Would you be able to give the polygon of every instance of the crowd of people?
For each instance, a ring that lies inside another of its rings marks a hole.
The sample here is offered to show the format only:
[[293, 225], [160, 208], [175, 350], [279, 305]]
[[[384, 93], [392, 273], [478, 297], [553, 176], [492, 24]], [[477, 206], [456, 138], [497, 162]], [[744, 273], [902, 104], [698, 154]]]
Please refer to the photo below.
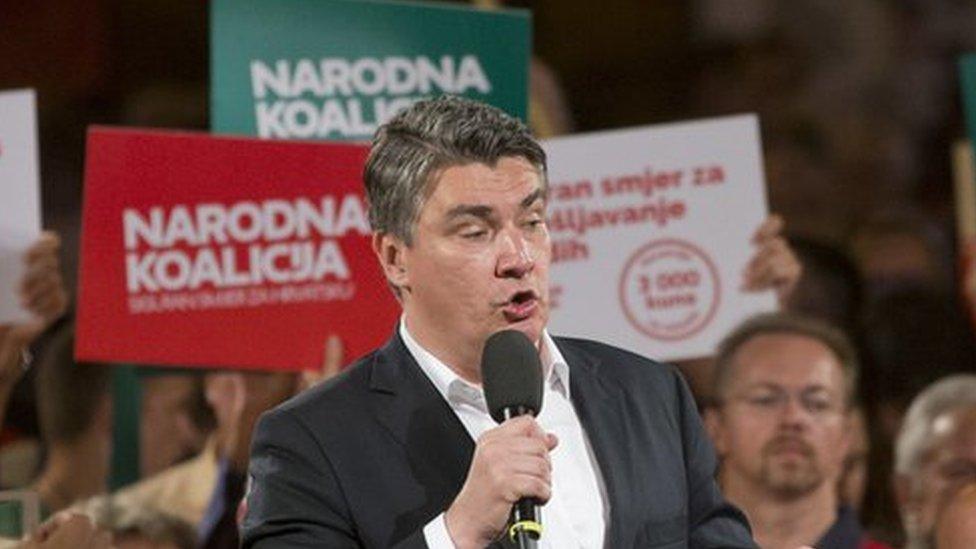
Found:
[[[904, 47], [885, 49], [855, 39], [865, 31], [847, 26], [830, 35], [833, 55], [811, 59], [824, 34], [794, 23], [789, 10], [770, 10], [769, 20], [784, 18], [777, 33], [757, 33], [710, 51], [711, 68], [702, 71], [692, 115], [758, 110], [763, 120], [766, 171], [774, 214], [755, 232], [754, 259], [744, 276], [743, 287], [777, 293], [781, 311], [749, 319], [730, 332], [710, 356], [678, 361], [719, 459], [715, 475], [725, 497], [743, 512], [760, 547], [967, 549], [976, 545], [976, 307], [960, 293], [952, 239], [944, 228], [951, 203], [938, 189], [948, 170], [931, 161], [954, 113], [942, 108], [941, 51], [973, 37], [940, 15], [953, 3], [962, 22], [974, 10], [967, 2], [896, 3], [895, 17], [883, 16], [873, 2], [858, 1], [842, 8], [864, 14], [873, 29], [905, 28]], [[138, 369], [139, 416], [137, 428], [138, 482], [113, 487], [112, 460], [126, 450], [112, 434], [120, 395], [114, 366], [74, 361], [73, 306], [77, 230], [44, 233], [24, 255], [25, 275], [16, 292], [33, 317], [30, 323], [0, 326], [0, 487], [38, 504], [43, 525], [24, 524], [0, 502], [1, 547], [97, 547], [212, 548], [239, 547], [252, 433], [261, 414], [339, 372], [350, 361], [336, 336], [323, 342], [322, 370], [302, 374], [146, 367]], [[536, 58], [532, 64], [533, 127], [541, 137], [566, 132], [573, 126], [573, 111], [550, 68]], [[127, 122], [202, 128], [201, 114], [183, 94], [163, 100], [152, 93], [129, 102]], [[877, 90], [893, 75], [903, 75], [894, 94], [879, 102]], [[877, 196], [895, 197], [884, 208], [872, 206]], [[712, 34], [731, 32], [713, 21]]]
[[[28, 323], [0, 327], [0, 378], [3, 384], [1, 411], [11, 410], [24, 416], [25, 408], [35, 408], [36, 438], [20, 419], [6, 423], [0, 461], [7, 489], [26, 489], [31, 497], [14, 499], [0, 506], [0, 529], [9, 539], [0, 546], [31, 547], [151, 547], [155, 548], [238, 547], [238, 508], [243, 498], [251, 430], [259, 414], [340, 370], [343, 359], [341, 341], [335, 336], [324, 342], [322, 371], [283, 373], [165, 368], [147, 369], [136, 388], [141, 392], [139, 481], [110, 491], [113, 444], [113, 366], [74, 361], [74, 330], [67, 291], [60, 273], [57, 236], [46, 232], [25, 254], [25, 275], [18, 291], [22, 303], [36, 318]], [[44, 524], [30, 533], [25, 541], [15, 541], [24, 523], [23, 507], [34, 498]], [[31, 393], [25, 400], [15, 397], [16, 385], [28, 385]]]
[[[783, 311], [751, 318], [727, 335], [713, 356], [679, 363], [692, 389], [719, 459], [717, 478], [725, 497], [744, 512], [761, 547], [876, 548], [901, 545], [911, 548], [972, 546], [976, 482], [976, 383], [973, 327], [944, 291], [938, 252], [911, 223], [885, 221], [866, 224], [850, 255], [788, 240], [781, 217], [773, 216], [755, 231], [753, 260], [743, 274], [743, 288], [776, 291]], [[3, 326], [0, 337], [4, 411], [8, 409], [18, 381], [33, 386], [40, 453], [16, 452], [27, 436], [8, 423], [1, 465], [29, 469], [27, 489], [37, 497], [45, 524], [12, 545], [27, 547], [105, 546], [128, 547], [237, 547], [252, 430], [259, 415], [339, 370], [344, 362], [341, 341], [334, 336], [324, 343], [322, 371], [302, 374], [154, 369], [141, 376], [141, 481], [109, 491], [109, 474], [113, 445], [111, 365], [74, 362], [69, 294], [60, 271], [57, 235], [46, 233], [24, 254], [25, 275], [18, 291], [23, 305], [35, 315], [30, 323]], [[898, 513], [896, 522], [868, 522], [863, 510], [887, 497]], [[872, 483], [882, 470], [887, 477]]]

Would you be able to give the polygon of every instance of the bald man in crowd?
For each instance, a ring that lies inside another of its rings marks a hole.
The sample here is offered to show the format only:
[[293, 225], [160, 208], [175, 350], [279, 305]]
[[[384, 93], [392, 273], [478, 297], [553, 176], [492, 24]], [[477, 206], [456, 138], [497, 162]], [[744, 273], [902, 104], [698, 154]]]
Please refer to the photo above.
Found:
[[906, 415], [896, 442], [895, 455], [896, 493], [907, 539], [906, 549], [930, 549], [934, 547], [935, 527], [948, 503], [964, 486], [976, 482], [976, 375], [961, 374], [945, 378], [929, 386], [914, 399]]

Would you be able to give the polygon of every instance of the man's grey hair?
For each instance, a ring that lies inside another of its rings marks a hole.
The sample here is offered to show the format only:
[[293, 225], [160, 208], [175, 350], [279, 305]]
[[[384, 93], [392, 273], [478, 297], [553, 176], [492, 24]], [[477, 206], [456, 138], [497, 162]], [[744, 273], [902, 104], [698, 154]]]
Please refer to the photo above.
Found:
[[747, 342], [758, 336], [781, 334], [804, 336], [821, 342], [831, 350], [841, 367], [845, 385], [844, 390], [845, 408], [852, 406], [855, 399], [859, 368], [857, 354], [853, 346], [842, 331], [818, 319], [786, 312], [779, 312], [757, 315], [743, 322], [724, 338], [718, 345], [712, 378], [712, 393], [713, 403], [720, 404], [727, 396], [728, 385], [734, 374], [735, 365], [734, 360], [739, 349]]
[[392, 234], [408, 245], [412, 244], [414, 225], [426, 200], [433, 191], [432, 183], [445, 168], [482, 162], [492, 168], [502, 157], [521, 157], [533, 165], [546, 186], [546, 159], [544, 151], [521, 121], [492, 106], [455, 96], [442, 96], [434, 99], [423, 100], [402, 111], [377, 130], [364, 170], [364, 180], [369, 206], [369, 220], [374, 231]]
[[906, 414], [896, 441], [895, 450], [895, 472], [907, 476], [913, 476], [918, 473], [931, 448], [934, 422], [945, 414], [964, 409], [976, 408], [976, 374], [957, 374], [940, 380], [930, 385], [915, 397]]

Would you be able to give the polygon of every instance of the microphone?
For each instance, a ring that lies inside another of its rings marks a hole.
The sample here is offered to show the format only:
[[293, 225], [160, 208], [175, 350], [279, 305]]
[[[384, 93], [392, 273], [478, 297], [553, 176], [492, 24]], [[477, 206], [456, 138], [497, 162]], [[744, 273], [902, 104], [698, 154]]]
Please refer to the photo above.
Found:
[[[504, 330], [491, 335], [485, 343], [481, 363], [482, 382], [487, 406], [491, 416], [496, 422], [501, 423], [510, 418], [527, 414], [535, 416], [541, 411], [543, 391], [542, 368], [537, 347], [521, 332], [514, 330]], [[519, 548], [535, 547], [542, 533], [541, 517], [538, 501], [534, 498], [522, 498], [513, 507], [508, 534]]]

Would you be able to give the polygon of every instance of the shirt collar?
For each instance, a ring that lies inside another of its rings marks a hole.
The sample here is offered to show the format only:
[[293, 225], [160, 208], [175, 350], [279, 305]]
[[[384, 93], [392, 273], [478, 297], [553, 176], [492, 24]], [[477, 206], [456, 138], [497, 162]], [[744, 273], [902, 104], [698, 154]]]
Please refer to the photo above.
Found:
[[[399, 325], [399, 333], [407, 348], [422, 370], [445, 400], [452, 406], [465, 404], [473, 406], [487, 413], [487, 409], [481, 385], [471, 383], [458, 376], [455, 372], [416, 341], [410, 333], [406, 325], [405, 318], [401, 318]], [[547, 331], [542, 332], [542, 351], [540, 356], [546, 381], [546, 387], [559, 392], [566, 398], [570, 397], [569, 371], [567, 363]]]
[[544, 330], [542, 336], [542, 348], [541, 359], [543, 362], [543, 370], [546, 375], [548, 385], [554, 389], [560, 392], [568, 399], [570, 395], [569, 370], [568, 364], [548, 332]]

